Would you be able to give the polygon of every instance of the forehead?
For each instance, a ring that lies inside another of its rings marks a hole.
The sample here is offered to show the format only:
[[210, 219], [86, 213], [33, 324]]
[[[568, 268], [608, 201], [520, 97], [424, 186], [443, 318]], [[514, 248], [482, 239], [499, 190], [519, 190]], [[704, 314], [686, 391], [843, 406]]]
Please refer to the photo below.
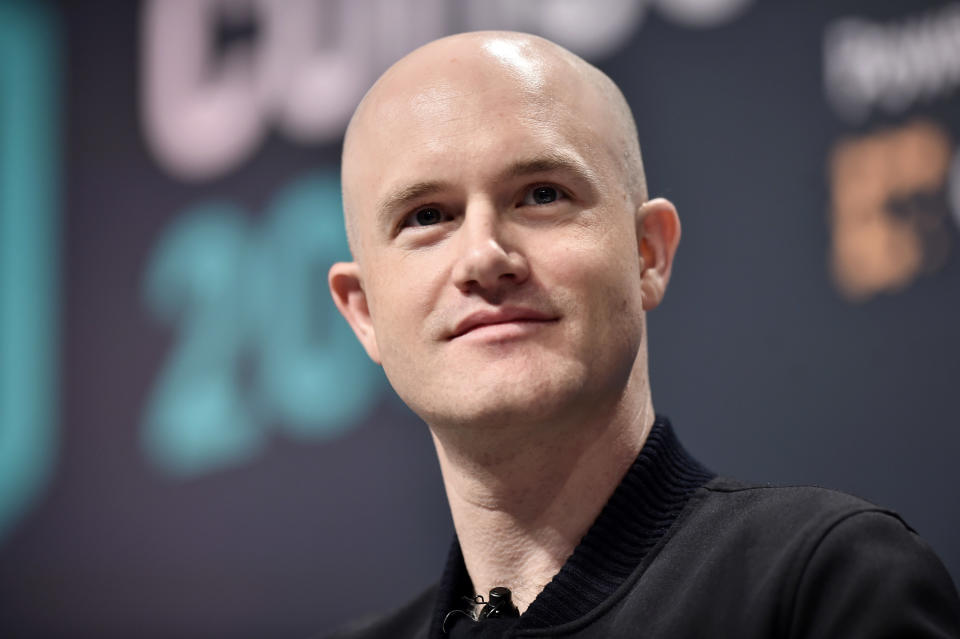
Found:
[[471, 55], [452, 55], [429, 64], [409, 65], [383, 78], [358, 112], [343, 159], [344, 198], [359, 234], [374, 221], [376, 203], [386, 193], [401, 190], [409, 184], [431, 181], [462, 184], [501, 173], [506, 166], [541, 157], [571, 156], [602, 173], [604, 166], [617, 163], [613, 116], [594, 86], [584, 80], [578, 68], [560, 61], [548, 64], [505, 46]]
[[583, 118], [576, 117], [577, 107], [542, 95], [515, 90], [507, 85], [471, 85], [460, 83], [427, 87], [408, 100], [395, 100], [384, 108], [376, 119], [376, 130], [364, 147], [367, 161], [384, 170], [383, 178], [389, 178], [392, 171], [483, 169], [486, 163], [509, 162], [508, 155], [515, 152], [533, 153], [561, 146], [586, 146], [588, 129], [581, 125]]
[[574, 90], [580, 83], [576, 70], [556, 64], [548, 65], [537, 59], [524, 58], [507, 47], [497, 56], [484, 55], [456, 56], [442, 61], [442, 68], [412, 69], [396, 78], [381, 90], [381, 97], [372, 104], [371, 113], [364, 131], [383, 141], [387, 139], [403, 144], [387, 148], [378, 145], [367, 151], [386, 155], [392, 150], [402, 154], [409, 148], [418, 148], [423, 151], [439, 148], [448, 153], [459, 147], [468, 150], [494, 136], [574, 136], [578, 133], [576, 123], [591, 120], [588, 105], [583, 92]]

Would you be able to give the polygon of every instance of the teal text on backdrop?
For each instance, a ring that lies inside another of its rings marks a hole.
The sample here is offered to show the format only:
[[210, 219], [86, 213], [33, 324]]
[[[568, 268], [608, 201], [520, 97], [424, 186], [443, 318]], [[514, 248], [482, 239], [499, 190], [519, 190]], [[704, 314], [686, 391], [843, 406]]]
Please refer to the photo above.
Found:
[[52, 472], [56, 450], [58, 407], [57, 360], [58, 239], [59, 235], [57, 103], [59, 35], [53, 13], [45, 3], [5, 2], [0, 3], [0, 540], [41, 494]]
[[226, 201], [203, 202], [179, 214], [156, 244], [145, 278], [146, 305], [155, 316], [178, 327], [175, 342], [155, 382], [146, 411], [142, 440], [149, 458], [168, 473], [181, 476], [199, 474], [247, 460], [262, 450], [270, 424], [279, 424], [293, 437], [327, 437], [344, 431], [364, 416], [384, 377], [368, 359], [336, 311], [327, 289], [326, 272], [332, 262], [350, 259], [343, 227], [338, 174], [329, 170], [300, 177], [281, 188], [257, 223], [239, 207]]

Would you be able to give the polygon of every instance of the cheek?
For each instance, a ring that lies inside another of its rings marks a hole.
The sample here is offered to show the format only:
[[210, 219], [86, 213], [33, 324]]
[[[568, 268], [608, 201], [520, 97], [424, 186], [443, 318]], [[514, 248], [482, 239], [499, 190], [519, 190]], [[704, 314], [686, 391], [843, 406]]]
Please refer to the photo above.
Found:
[[639, 259], [635, 243], [631, 243], [628, 230], [619, 229], [605, 234], [581, 234], [568, 241], [556, 241], [549, 250], [545, 246], [539, 264], [543, 275], [545, 288], [560, 292], [566, 298], [565, 305], [580, 318], [579, 331], [588, 331], [595, 337], [595, 341], [632, 341], [631, 335], [640, 329], [642, 318], [642, 296]]
[[406, 357], [410, 349], [422, 340], [433, 305], [436, 269], [409, 258], [387, 262], [381, 262], [376, 265], [377, 277], [368, 282], [367, 295], [370, 312], [379, 347], [383, 356]]
[[[579, 229], [556, 238], [549, 245], [541, 246], [540, 254], [544, 272], [556, 274], [558, 285], [566, 283], [578, 287], [583, 287], [590, 296], [619, 297], [625, 299], [631, 298], [635, 290], [639, 292], [640, 276], [640, 266], [638, 249], [629, 228], [608, 227]], [[616, 294], [617, 289], [621, 291], [620, 295]]]

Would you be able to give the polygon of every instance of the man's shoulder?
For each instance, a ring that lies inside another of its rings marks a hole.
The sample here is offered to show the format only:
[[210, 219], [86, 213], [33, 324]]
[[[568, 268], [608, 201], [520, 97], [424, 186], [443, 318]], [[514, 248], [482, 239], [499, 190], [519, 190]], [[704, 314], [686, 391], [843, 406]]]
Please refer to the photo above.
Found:
[[431, 620], [430, 616], [434, 609], [438, 586], [434, 584], [411, 601], [390, 612], [378, 614], [352, 623], [327, 636], [326, 639], [419, 639], [428, 637]]
[[728, 514], [730, 508], [734, 508], [743, 517], [763, 519], [766, 524], [769, 517], [789, 525], [798, 521], [810, 522], [816, 525], [832, 525], [843, 519], [866, 512], [882, 514], [897, 520], [907, 529], [913, 531], [895, 511], [876, 505], [865, 499], [833, 489], [809, 485], [781, 485], [752, 483], [721, 476], [713, 479], [702, 488], [701, 494], [706, 506]]
[[712, 536], [743, 540], [756, 547], [767, 544], [782, 551], [804, 548], [811, 550], [827, 538], [835, 538], [837, 529], [870, 531], [879, 525], [899, 531], [903, 539], [916, 537], [915, 531], [896, 512], [847, 493], [815, 486], [784, 486], [750, 483], [723, 477], [718, 477], [707, 483], [698, 493], [691, 515], [697, 526], [709, 531]]
[[718, 628], [730, 623], [725, 636], [857, 637], [890, 636], [960, 636], [960, 601], [948, 572], [932, 550], [895, 512], [849, 494], [813, 486], [779, 486], [754, 484], [716, 477], [696, 492], [655, 561], [647, 569], [633, 594], [649, 610], [662, 610], [674, 604], [678, 615], [662, 619], [663, 636], [688, 636], [676, 629], [690, 627], [686, 620], [692, 610]]

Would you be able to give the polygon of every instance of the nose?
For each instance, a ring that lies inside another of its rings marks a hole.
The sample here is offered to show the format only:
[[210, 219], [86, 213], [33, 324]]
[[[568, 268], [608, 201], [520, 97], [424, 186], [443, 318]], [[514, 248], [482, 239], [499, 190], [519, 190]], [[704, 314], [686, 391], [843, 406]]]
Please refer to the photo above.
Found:
[[456, 285], [462, 292], [495, 293], [506, 285], [523, 283], [529, 276], [529, 264], [523, 253], [515, 247], [504, 241], [503, 223], [494, 207], [487, 205], [478, 205], [466, 210], [464, 221], [459, 230], [461, 234], [457, 260], [452, 273]]

